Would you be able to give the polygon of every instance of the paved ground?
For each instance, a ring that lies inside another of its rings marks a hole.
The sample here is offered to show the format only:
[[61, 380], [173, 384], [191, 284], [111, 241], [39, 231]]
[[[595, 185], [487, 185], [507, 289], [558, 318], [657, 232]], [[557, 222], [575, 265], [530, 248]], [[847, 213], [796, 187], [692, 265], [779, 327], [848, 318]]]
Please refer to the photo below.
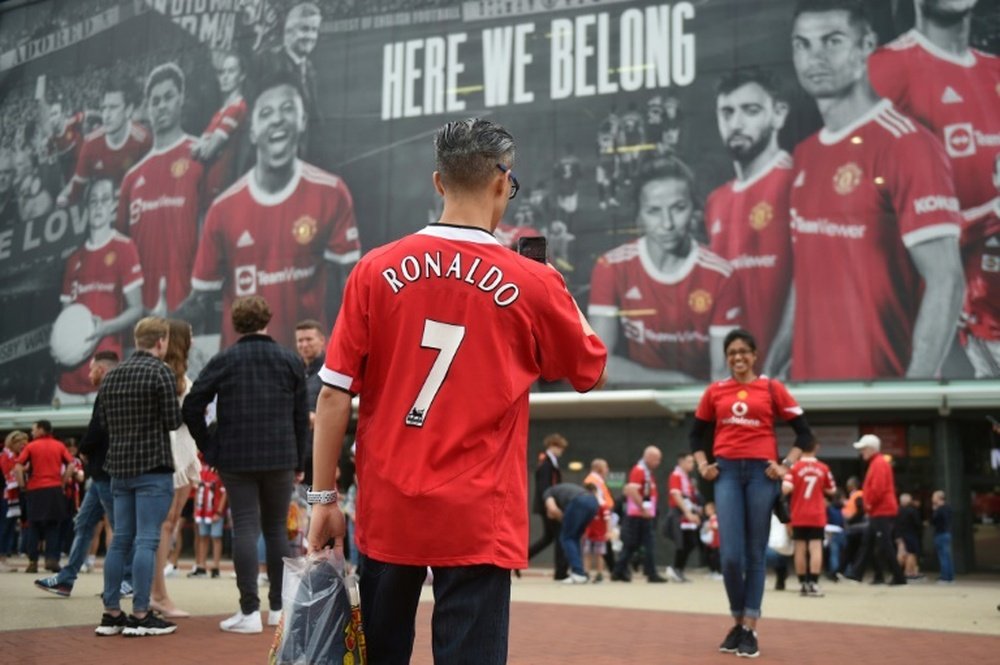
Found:
[[[953, 586], [915, 585], [904, 588], [828, 585], [826, 599], [799, 598], [796, 592], [766, 593], [764, 619], [760, 627], [762, 657], [773, 663], [839, 663], [863, 660], [862, 654], [878, 655], [878, 663], [995, 663], [1000, 649], [1000, 578], [967, 579]], [[551, 582], [540, 570], [514, 581], [510, 657], [511, 664], [730, 663], [734, 658], [714, 651], [728, 627], [721, 583], [699, 577], [690, 585], [610, 584], [568, 587]], [[70, 600], [44, 595], [33, 588], [30, 575], [12, 574], [0, 576], [0, 663], [24, 665], [111, 665], [136, 662], [150, 664], [263, 663], [271, 635], [244, 636], [220, 633], [216, 624], [236, 608], [235, 582], [225, 574], [218, 580], [169, 579], [168, 585], [176, 601], [197, 616], [180, 621], [177, 634], [156, 638], [97, 638], [92, 631], [100, 612], [100, 574], [82, 575]], [[429, 600], [421, 604], [413, 664], [431, 664], [429, 627], [432, 605]]]

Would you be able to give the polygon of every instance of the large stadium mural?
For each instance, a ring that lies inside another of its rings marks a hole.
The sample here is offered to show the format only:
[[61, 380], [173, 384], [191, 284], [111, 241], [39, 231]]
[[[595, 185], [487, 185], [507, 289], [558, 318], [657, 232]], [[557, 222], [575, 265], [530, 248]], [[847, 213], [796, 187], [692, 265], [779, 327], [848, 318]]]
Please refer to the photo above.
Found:
[[521, 236], [545, 235], [550, 257], [613, 352], [609, 380], [615, 386], [662, 386], [707, 381], [724, 367], [716, 339], [737, 324], [757, 333], [763, 370], [802, 381], [1000, 377], [1000, 59], [1000, 6], [996, 0], [869, 2], [867, 17], [790, 0], [623, 1], [619, 0], [314, 0], [52, 0], [0, 5], [0, 405], [83, 404], [91, 398], [86, 365], [98, 349], [128, 352], [131, 325], [148, 312], [191, 320], [197, 337], [194, 367], [233, 341], [227, 307], [240, 294], [264, 294], [276, 310], [269, 333], [292, 346], [296, 321], [312, 317], [332, 326], [344, 280], [362, 253], [435, 220], [440, 207], [430, 183], [433, 131], [447, 119], [487, 115], [508, 127], [519, 143], [514, 171], [522, 187], [496, 234], [513, 247]]

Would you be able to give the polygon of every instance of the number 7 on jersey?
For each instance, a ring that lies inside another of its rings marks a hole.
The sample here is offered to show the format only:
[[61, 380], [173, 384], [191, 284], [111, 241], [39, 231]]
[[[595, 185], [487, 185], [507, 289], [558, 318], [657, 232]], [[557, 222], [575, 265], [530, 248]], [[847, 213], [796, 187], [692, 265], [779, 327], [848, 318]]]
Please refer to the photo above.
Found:
[[436, 349], [440, 352], [434, 362], [420, 390], [405, 419], [405, 425], [422, 427], [425, 422], [428, 412], [444, 381], [465, 335], [465, 327], [426, 319], [421, 344], [422, 348]]

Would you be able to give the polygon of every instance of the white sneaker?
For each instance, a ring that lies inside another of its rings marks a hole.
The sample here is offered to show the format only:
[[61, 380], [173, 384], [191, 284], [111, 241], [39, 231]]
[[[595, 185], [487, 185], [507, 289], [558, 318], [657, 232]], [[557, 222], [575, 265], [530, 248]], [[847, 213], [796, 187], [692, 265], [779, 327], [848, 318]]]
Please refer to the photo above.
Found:
[[671, 566], [666, 567], [666, 576], [671, 582], [680, 583], [684, 582], [686, 580]]
[[269, 579], [267, 573], [259, 573], [257, 577], [257, 581], [258, 587], [269, 586]]
[[571, 572], [567, 575], [569, 576], [562, 580], [562, 584], [585, 584], [589, 582], [589, 579], [587, 575], [581, 575]]
[[280, 623], [282, 616], [282, 610], [271, 610], [268, 614], [267, 625], [271, 627], [275, 627]]
[[221, 621], [219, 625], [222, 631], [235, 633], [250, 634], [261, 633], [263, 629], [259, 610], [249, 614], [245, 614], [238, 612], [228, 619]]
[[163, 572], [165, 578], [174, 577], [177, 573], [174, 565], [170, 563], [167, 563], [164, 568], [164, 574]]

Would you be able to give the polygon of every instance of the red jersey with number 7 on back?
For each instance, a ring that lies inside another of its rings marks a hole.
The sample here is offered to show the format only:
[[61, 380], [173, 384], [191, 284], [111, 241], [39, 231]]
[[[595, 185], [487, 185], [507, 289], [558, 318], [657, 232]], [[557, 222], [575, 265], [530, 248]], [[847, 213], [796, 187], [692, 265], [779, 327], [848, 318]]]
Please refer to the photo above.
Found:
[[579, 313], [560, 275], [553, 269], [509, 251], [492, 234], [480, 229], [434, 224], [415, 234], [367, 253], [352, 271], [320, 374], [324, 384], [360, 395], [356, 454], [359, 491], [356, 508], [358, 550], [377, 560], [395, 564], [449, 566], [487, 564], [508, 568], [526, 567], [528, 529], [527, 460], [528, 393], [536, 378], [567, 379], [578, 392], [591, 389], [602, 375], [607, 351], [596, 335], [585, 335]]

